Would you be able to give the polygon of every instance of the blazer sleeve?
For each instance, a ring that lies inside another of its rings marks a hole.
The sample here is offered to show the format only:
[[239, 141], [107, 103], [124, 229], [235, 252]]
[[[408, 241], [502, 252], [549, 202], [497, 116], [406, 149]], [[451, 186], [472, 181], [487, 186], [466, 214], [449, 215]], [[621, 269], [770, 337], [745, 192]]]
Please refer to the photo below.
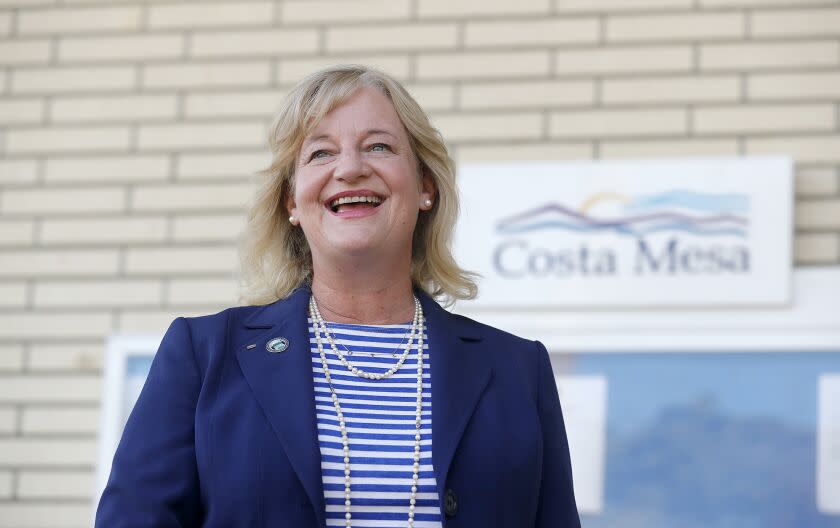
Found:
[[194, 355], [189, 323], [184, 317], [177, 317], [169, 326], [154, 357], [149, 374], [127, 422], [113, 460], [110, 476], [99, 502], [95, 519], [95, 528], [184, 528], [201, 526], [202, 519], [194, 437], [195, 409], [201, 385], [201, 378]]
[[569, 447], [557, 388], [548, 353], [542, 342], [536, 341], [539, 365], [538, 369], [539, 383], [538, 408], [541, 424], [543, 440], [543, 463], [536, 522], [536, 528], [580, 528], [580, 521], [574, 494]]

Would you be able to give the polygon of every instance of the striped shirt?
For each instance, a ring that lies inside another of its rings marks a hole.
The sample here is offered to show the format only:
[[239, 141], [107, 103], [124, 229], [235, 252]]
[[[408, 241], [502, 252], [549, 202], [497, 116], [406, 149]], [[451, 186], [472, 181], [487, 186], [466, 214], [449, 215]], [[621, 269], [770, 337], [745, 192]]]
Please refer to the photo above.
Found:
[[[346, 424], [350, 453], [351, 503], [352, 527], [397, 528], [407, 526], [410, 489], [412, 484], [415, 426], [417, 367], [417, 336], [413, 339], [412, 350], [401, 368], [390, 377], [380, 380], [369, 380], [353, 374], [340, 361], [323, 334], [321, 339], [333, 383]], [[345, 526], [344, 465], [339, 424], [323, 369], [315, 338], [313, 320], [308, 318], [309, 327], [318, 434], [326, 511], [327, 526]], [[326, 323], [339, 349], [352, 365], [369, 372], [384, 372], [395, 365], [405, 348], [410, 330], [410, 323], [394, 325], [367, 325]], [[432, 464], [432, 434], [430, 361], [426, 331], [424, 327], [423, 383], [419, 480], [415, 509], [414, 526], [418, 528], [442, 527], [436, 481]]]

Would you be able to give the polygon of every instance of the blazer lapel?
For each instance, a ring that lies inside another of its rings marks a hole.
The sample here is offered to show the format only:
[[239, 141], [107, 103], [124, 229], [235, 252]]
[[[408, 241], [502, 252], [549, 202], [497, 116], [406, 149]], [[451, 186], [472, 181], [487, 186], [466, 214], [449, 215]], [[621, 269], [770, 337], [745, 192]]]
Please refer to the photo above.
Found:
[[472, 325], [465, 324], [465, 320], [444, 310], [436, 301], [420, 290], [415, 290], [424, 310], [429, 338], [429, 350], [431, 366], [432, 408], [432, 455], [439, 496], [443, 505], [447, 475], [455, 452], [469, 420], [493, 374], [492, 368], [482, 356], [481, 335]]
[[[319, 526], [326, 527], [319, 447], [317, 431], [309, 335], [306, 318], [310, 289], [302, 287], [294, 291], [288, 298], [263, 306], [244, 321], [245, 330], [237, 338], [234, 343], [237, 360], [246, 379], [283, 447], [315, 510]], [[285, 337], [290, 342], [287, 351], [272, 353], [267, 351], [266, 344], [275, 337]]]

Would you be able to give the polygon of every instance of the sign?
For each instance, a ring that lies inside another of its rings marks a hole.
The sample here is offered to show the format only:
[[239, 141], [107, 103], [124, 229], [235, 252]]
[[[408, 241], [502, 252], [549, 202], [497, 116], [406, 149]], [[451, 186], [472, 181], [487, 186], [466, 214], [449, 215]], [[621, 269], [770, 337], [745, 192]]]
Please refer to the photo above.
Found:
[[790, 300], [792, 208], [792, 162], [786, 158], [709, 159], [583, 163], [522, 163], [462, 165], [457, 176], [461, 195], [461, 216], [455, 238], [455, 254], [460, 265], [483, 276], [476, 305], [503, 307], [627, 307], [721, 305], [782, 305]]

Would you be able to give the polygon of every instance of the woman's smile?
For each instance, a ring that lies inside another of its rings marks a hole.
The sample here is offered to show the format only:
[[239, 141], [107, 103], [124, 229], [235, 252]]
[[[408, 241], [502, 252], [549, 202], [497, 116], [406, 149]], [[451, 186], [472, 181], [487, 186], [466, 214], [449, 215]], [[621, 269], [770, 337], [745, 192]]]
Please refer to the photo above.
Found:
[[344, 218], [358, 218], [372, 215], [376, 213], [378, 207], [382, 204], [385, 199], [383, 196], [367, 189], [361, 189], [359, 190], [343, 191], [332, 196], [325, 202], [325, 206], [336, 216]]

